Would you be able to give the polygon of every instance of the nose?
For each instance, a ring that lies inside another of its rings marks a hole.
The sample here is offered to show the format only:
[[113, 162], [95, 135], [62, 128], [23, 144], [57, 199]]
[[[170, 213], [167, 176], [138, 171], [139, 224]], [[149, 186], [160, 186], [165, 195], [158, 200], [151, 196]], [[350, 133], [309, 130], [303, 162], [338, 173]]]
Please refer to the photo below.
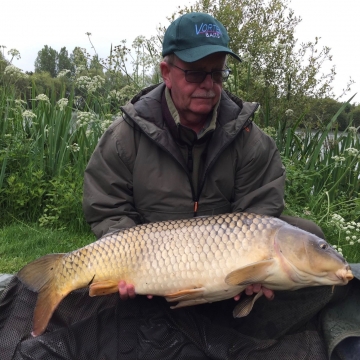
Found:
[[214, 83], [212, 78], [211, 74], [207, 74], [205, 78], [201, 84], [200, 85], [201, 88], [205, 88], [210, 89], [212, 88]]

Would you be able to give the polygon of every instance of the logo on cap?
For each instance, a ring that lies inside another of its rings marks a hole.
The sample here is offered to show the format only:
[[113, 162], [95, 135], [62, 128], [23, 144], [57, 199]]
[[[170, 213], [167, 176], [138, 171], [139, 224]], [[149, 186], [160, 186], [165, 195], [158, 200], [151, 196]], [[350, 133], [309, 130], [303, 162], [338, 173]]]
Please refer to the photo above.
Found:
[[195, 29], [196, 35], [205, 34], [207, 38], [208, 37], [211, 37], [220, 38], [222, 34], [220, 29], [218, 25], [212, 24], [200, 23], [202, 24], [198, 27], [197, 23], [196, 25], [195, 23]]

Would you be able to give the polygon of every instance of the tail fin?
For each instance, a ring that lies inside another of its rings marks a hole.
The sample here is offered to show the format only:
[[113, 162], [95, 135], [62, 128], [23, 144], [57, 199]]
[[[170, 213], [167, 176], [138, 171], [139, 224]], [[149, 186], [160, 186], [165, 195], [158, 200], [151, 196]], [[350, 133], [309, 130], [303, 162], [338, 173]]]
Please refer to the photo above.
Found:
[[54, 311], [62, 299], [70, 292], [60, 291], [57, 287], [56, 280], [58, 265], [65, 254], [48, 254], [32, 262], [25, 266], [18, 272], [17, 277], [31, 290], [38, 293], [38, 297], [35, 308], [33, 318], [33, 330], [32, 335], [35, 336], [41, 335], [45, 330]]

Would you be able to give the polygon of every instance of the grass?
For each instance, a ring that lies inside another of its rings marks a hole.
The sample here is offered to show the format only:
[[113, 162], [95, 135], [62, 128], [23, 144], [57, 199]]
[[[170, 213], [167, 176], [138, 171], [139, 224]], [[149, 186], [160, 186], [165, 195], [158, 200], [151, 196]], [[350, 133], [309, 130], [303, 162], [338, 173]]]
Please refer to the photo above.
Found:
[[49, 253], [55, 253], [68, 252], [76, 249], [95, 241], [94, 235], [90, 233], [83, 233], [75, 234], [74, 232], [66, 230], [51, 230], [40, 227], [35, 224], [29, 225], [16, 223], [11, 225], [0, 228], [0, 273], [14, 273], [21, 269], [27, 263], [39, 257]]

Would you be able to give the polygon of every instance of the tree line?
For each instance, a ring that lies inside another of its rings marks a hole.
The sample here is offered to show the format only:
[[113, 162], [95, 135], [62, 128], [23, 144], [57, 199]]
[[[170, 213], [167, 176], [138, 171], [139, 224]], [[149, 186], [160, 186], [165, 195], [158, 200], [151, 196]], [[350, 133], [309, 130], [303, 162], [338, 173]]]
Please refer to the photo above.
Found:
[[[334, 66], [324, 73], [324, 65], [332, 60], [331, 49], [327, 46], [321, 46], [320, 38], [315, 36], [313, 41], [299, 43], [295, 36], [296, 27], [302, 21], [291, 8], [288, 0], [199, 0], [193, 5], [180, 8], [167, 19], [171, 21], [183, 13], [193, 11], [207, 12], [221, 21], [228, 30], [230, 38], [230, 48], [242, 57], [242, 64], [229, 59], [228, 65], [233, 72], [224, 87], [245, 101], [256, 101], [261, 104], [260, 125], [277, 127], [281, 123], [292, 125], [300, 119], [299, 126], [320, 128], [328, 123], [331, 118], [350, 96], [352, 80], [344, 86], [344, 96], [338, 99], [334, 96], [332, 84], [336, 75]], [[138, 36], [129, 48], [124, 40], [119, 46], [111, 47], [109, 58], [99, 59], [96, 53], [92, 56], [83, 48], [77, 47], [70, 53], [64, 46], [58, 51], [46, 45], [39, 51], [34, 64], [34, 72], [28, 72], [29, 79], [17, 80], [17, 87], [25, 93], [30, 81], [35, 84], [38, 92], [59, 92], [65, 81], [68, 93], [74, 84], [70, 79], [99, 76], [104, 79], [103, 89], [96, 90], [105, 93], [125, 91], [127, 96], [122, 96], [122, 101], [127, 100], [142, 88], [161, 81], [158, 69], [158, 65], [161, 60], [161, 42], [166, 26], [159, 26], [157, 35], [149, 38]], [[337, 127], [344, 131], [349, 125], [360, 127], [360, 105], [349, 104], [338, 118]], [[0, 75], [5, 69], [7, 59], [0, 59]], [[65, 70], [69, 71], [60, 80], [59, 76]], [[90, 38], [91, 34], [86, 33], [90, 40], [91, 48], [95, 50]], [[75, 91], [80, 95], [79, 86]]]

